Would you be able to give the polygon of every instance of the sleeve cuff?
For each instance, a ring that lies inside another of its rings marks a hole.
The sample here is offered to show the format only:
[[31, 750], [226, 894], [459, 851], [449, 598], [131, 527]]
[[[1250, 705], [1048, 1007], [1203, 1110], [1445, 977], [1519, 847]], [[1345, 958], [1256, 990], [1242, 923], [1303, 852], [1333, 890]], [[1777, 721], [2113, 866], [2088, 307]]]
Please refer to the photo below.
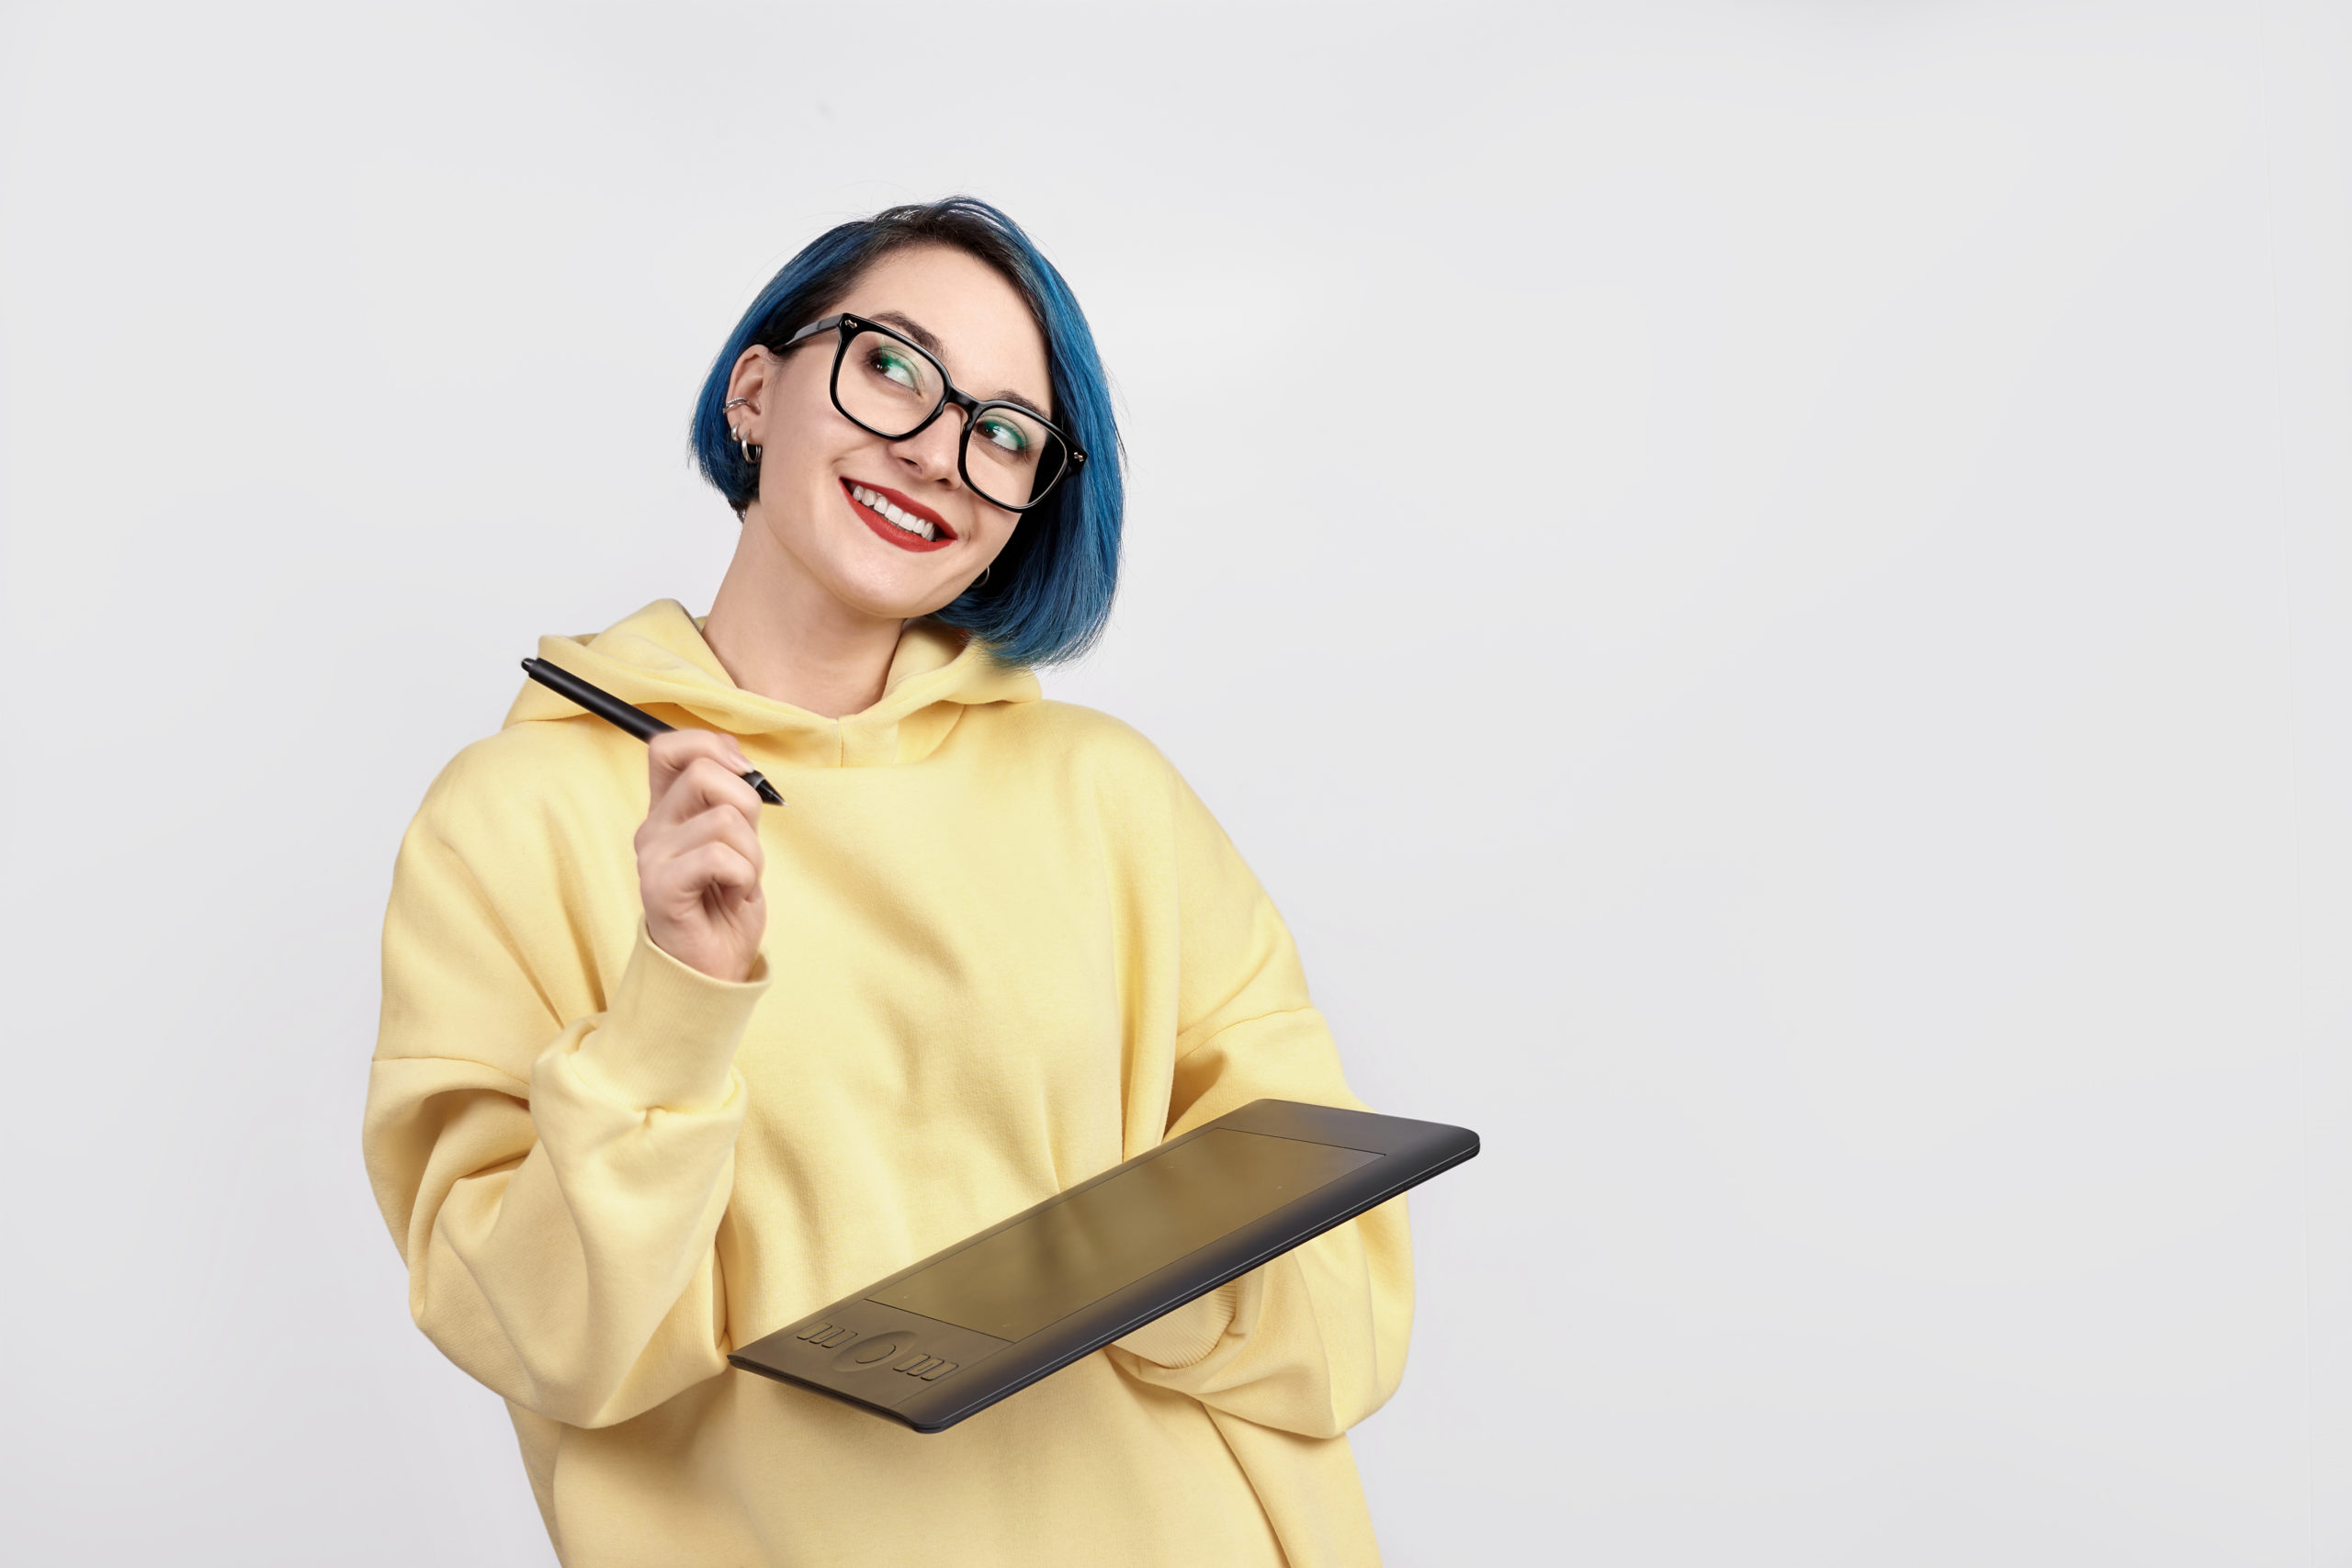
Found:
[[594, 1077], [637, 1106], [679, 1110], [712, 1110], [728, 1100], [734, 1055], [753, 1010], [769, 987], [770, 970], [763, 952], [755, 957], [749, 977], [740, 983], [713, 978], [654, 945], [640, 915], [629, 959], [600, 1025], [581, 1043], [577, 1055]]
[[1242, 1281], [1235, 1280], [1112, 1342], [1146, 1360], [1170, 1369], [1187, 1368], [1205, 1359], [1217, 1344], [1236, 1315]]

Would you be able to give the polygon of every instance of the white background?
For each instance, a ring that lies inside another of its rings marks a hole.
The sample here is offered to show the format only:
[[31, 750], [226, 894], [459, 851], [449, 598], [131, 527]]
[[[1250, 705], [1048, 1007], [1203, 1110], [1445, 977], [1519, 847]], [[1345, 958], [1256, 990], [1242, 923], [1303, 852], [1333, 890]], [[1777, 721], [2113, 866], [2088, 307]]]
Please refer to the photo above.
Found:
[[2352, 1564], [2352, 9], [2295, 1], [1627, 0], [1554, 6], [73, 6], [16, 2], [0, 16], [0, 466], [8, 718], [0, 1556], [33, 1563], [525, 1563], [548, 1555], [501, 1407], [415, 1334], [356, 1148], [383, 900], [398, 835], [440, 763], [500, 720], [539, 633], [590, 633], [661, 595], [707, 609], [736, 526], [683, 456], [698, 378], [760, 282], [821, 227], [890, 202], [969, 189], [1008, 207], [1073, 279], [1117, 383], [1132, 462], [1127, 574], [1113, 637], [1046, 692], [1114, 711], [1157, 739], [1219, 814], [1291, 920], [1359, 1091], [1378, 1108], [1475, 1126], [1486, 1153], [1414, 1198], [1420, 1308], [1404, 1390], [1354, 1440], [1392, 1564]]

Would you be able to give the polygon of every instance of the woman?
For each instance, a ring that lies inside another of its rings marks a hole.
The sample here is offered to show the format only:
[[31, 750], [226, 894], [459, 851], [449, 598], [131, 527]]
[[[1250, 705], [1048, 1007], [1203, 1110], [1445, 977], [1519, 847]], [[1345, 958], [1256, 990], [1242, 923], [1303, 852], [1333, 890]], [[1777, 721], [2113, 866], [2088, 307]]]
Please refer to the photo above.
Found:
[[[747, 311], [705, 384], [693, 429], [701, 468], [739, 513], [742, 536], [707, 618], [661, 599], [592, 638], [542, 637], [539, 655], [682, 727], [647, 746], [527, 682], [499, 733], [466, 747], [437, 777], [401, 844], [384, 932], [384, 1004], [363, 1137], [376, 1194], [410, 1270], [413, 1315], [455, 1363], [506, 1398], [542, 1513], [566, 1564], [1366, 1564], [1378, 1560], [1345, 1433], [1399, 1382], [1411, 1308], [1405, 1205], [1393, 1201], [936, 1436], [727, 1366], [725, 1352], [1198, 1124], [1263, 1096], [1356, 1107], [1278, 914], [1199, 800], [1144, 738], [1102, 713], [1042, 699], [1032, 667], [1081, 649], [1103, 626], [1116, 567], [1121, 491], [1109, 397], [1086, 323], [1058, 275], [1001, 212], [962, 197], [841, 225], [793, 259]], [[789, 805], [764, 808], [740, 773], [763, 772]]]

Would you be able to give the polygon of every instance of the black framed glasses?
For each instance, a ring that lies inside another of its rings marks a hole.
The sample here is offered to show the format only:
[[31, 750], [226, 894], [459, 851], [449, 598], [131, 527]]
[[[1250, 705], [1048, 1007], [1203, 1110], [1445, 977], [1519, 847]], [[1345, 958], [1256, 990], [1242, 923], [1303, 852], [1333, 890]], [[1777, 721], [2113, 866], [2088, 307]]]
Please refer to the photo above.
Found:
[[965, 424], [958, 448], [958, 471], [967, 488], [994, 506], [1018, 513], [1036, 507], [1087, 458], [1060, 428], [1024, 403], [1004, 400], [977, 400], [955, 387], [936, 356], [895, 330], [860, 316], [842, 313], [809, 323], [777, 347], [779, 353], [830, 332], [839, 335], [830, 380], [831, 401], [842, 414], [865, 430], [891, 441], [908, 438], [928, 427], [951, 404], [961, 412]]

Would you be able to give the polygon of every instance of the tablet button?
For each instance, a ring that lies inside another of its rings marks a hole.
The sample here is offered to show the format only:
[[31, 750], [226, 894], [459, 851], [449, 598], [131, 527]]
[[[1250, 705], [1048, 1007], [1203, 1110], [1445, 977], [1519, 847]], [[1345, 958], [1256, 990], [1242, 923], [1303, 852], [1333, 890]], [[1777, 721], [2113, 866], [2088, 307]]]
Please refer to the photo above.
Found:
[[958, 1364], [951, 1361], [943, 1361], [936, 1367], [916, 1374], [924, 1381], [933, 1381], [946, 1373], [956, 1370]]
[[802, 1341], [814, 1340], [831, 1330], [833, 1325], [829, 1323], [824, 1323], [814, 1326], [796, 1337]]
[[918, 1352], [895, 1364], [893, 1370], [905, 1372], [925, 1364], [933, 1359], [926, 1354]]

